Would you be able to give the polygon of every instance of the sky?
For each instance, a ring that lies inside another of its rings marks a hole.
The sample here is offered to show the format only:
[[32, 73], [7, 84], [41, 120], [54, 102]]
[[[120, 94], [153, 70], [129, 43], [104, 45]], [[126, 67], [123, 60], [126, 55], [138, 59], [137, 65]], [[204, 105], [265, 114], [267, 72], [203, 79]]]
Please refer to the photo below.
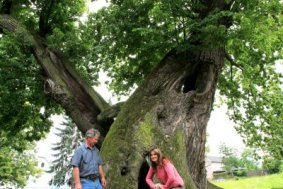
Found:
[[218, 156], [220, 156], [219, 149], [221, 144], [224, 144], [229, 147], [235, 149], [240, 153], [245, 149], [245, 145], [242, 141], [242, 137], [237, 133], [234, 126], [235, 126], [234, 122], [229, 119], [226, 113], [228, 108], [224, 105], [220, 106], [222, 107], [217, 107], [212, 111], [210, 119], [207, 126], [207, 131], [208, 135], [207, 139], [207, 143], [209, 147], [209, 155]]

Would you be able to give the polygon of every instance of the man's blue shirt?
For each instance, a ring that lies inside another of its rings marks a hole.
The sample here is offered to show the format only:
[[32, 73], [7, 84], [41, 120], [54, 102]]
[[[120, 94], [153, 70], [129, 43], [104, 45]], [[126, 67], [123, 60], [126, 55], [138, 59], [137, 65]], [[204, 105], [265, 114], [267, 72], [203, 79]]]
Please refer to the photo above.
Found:
[[73, 167], [78, 167], [80, 171], [80, 177], [84, 177], [89, 175], [92, 174], [99, 176], [98, 166], [102, 164], [102, 160], [98, 149], [95, 147], [91, 149], [86, 145], [88, 144], [81, 144], [76, 150], [72, 158], [71, 163]]

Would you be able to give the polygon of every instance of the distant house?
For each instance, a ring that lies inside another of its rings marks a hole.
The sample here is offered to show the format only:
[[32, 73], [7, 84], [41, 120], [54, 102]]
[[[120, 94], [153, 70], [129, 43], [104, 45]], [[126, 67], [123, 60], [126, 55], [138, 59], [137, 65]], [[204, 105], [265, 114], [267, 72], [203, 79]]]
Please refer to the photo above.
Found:
[[207, 156], [205, 160], [205, 165], [207, 173], [207, 177], [208, 179], [212, 179], [213, 178], [213, 174], [216, 173], [224, 172], [222, 161], [222, 157], [212, 156]]
[[38, 163], [38, 167], [42, 169], [43, 171], [43, 172], [39, 177], [35, 177], [29, 179], [28, 184], [24, 189], [68, 189], [71, 187], [65, 186], [58, 187], [54, 186], [50, 186], [49, 183], [49, 182], [52, 178], [52, 174], [50, 173], [45, 172], [48, 171], [50, 167], [51, 162], [45, 157], [43, 156], [38, 156], [37, 159]]
[[[52, 189], [55, 187], [49, 185], [49, 181], [51, 180], [52, 176], [52, 174], [45, 172], [49, 170], [50, 162], [46, 157], [41, 156], [37, 156], [38, 165], [36, 166], [43, 170], [43, 172], [40, 176], [36, 177], [30, 177], [28, 181], [28, 184], [23, 188], [26, 189]], [[14, 189], [19, 188], [15, 186], [6, 185], [4, 186], [0, 186], [0, 189], [5, 189], [9, 188]], [[58, 189], [68, 189], [63, 187], [61, 188], [55, 188]]]
[[46, 158], [42, 156], [38, 156], [37, 159], [38, 163], [38, 167], [42, 169], [43, 173], [39, 176], [38, 177], [34, 177], [30, 178], [27, 185], [24, 189], [50, 189], [51, 187], [49, 185], [49, 180], [51, 180], [52, 176], [51, 174], [46, 173], [46, 171], [48, 171], [50, 163]]

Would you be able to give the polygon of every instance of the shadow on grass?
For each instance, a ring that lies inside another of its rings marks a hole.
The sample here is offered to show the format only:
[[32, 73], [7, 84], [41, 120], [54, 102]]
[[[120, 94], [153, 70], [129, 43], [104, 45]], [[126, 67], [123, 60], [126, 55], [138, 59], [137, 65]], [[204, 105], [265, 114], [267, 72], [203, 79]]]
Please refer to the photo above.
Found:
[[208, 183], [208, 189], [224, 189], [222, 188], [217, 186], [209, 182]]

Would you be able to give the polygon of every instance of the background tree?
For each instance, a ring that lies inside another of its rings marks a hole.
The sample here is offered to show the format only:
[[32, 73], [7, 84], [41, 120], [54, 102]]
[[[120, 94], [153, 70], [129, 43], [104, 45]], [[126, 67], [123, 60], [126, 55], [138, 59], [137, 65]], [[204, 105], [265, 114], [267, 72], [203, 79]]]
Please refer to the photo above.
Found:
[[238, 157], [237, 157], [235, 149], [227, 147], [226, 145], [222, 144], [220, 147], [220, 153], [223, 154], [222, 162], [224, 170], [229, 174], [233, 176], [234, 175], [234, 171], [238, 168], [243, 168], [241, 167], [240, 166], [240, 162]]
[[[9, 186], [14, 186], [20, 188], [24, 187], [27, 183], [29, 177], [32, 176], [38, 176], [41, 172], [41, 171], [37, 166], [37, 162], [35, 158], [33, 156], [35, 152], [31, 151], [33, 150], [23, 152], [19, 152], [8, 146], [6, 147], [1, 147], [0, 156], [0, 185]], [[34, 147], [34, 144], [30, 146]]]
[[247, 176], [248, 171], [253, 171], [258, 169], [258, 163], [255, 159], [254, 155], [254, 151], [250, 149], [245, 149], [239, 156], [237, 153], [236, 149], [229, 147], [224, 144], [221, 144], [220, 149], [220, 153], [223, 155], [222, 162], [224, 170], [229, 174], [233, 176]]
[[282, 160], [270, 157], [267, 156], [266, 158], [265, 156], [262, 164], [262, 168], [269, 174], [273, 174], [276, 173], [283, 172], [282, 166], [283, 168], [283, 162]]
[[[160, 1], [141, 1], [137, 0], [111, 1], [108, 7], [90, 16], [87, 23], [82, 23], [79, 18], [85, 10], [85, 0], [43, 0], [21, 1], [1, 0], [0, 26], [5, 34], [1, 36], [1, 44], [10, 43], [10, 48], [4, 44], [1, 50], [1, 73], [8, 83], [1, 83], [6, 100], [1, 97], [1, 127], [7, 134], [14, 132], [27, 140], [37, 140], [51, 128], [47, 118], [53, 113], [65, 110], [83, 133], [90, 127], [98, 128], [105, 138], [101, 147], [102, 155], [105, 161], [105, 168], [110, 188], [117, 186], [125, 188], [142, 188], [142, 176], [143, 154], [153, 144], [158, 145], [174, 162], [185, 180], [187, 188], [207, 188], [204, 163], [206, 127], [212, 108], [216, 87], [220, 89], [221, 94], [231, 110], [230, 115], [238, 125], [237, 129], [246, 139], [247, 145], [260, 147], [275, 156], [282, 156], [282, 98], [280, 74], [275, 71], [275, 60], [282, 58], [282, 3], [278, 0], [257, 2], [252, 0], [239, 1], [221, 0], [204, 1], [200, 0]], [[118, 94], [126, 94], [133, 88], [137, 88], [126, 103], [113, 105], [109, 104], [93, 89], [100, 69], [104, 70], [112, 80], [110, 87]], [[27, 66], [22, 79], [18, 69], [11, 69], [9, 62], [22, 69], [25, 61]], [[13, 104], [17, 96], [19, 101]], [[23, 114], [25, 119], [19, 119]]]
[[240, 162], [241, 166], [245, 168], [247, 172], [248, 171], [257, 170], [259, 169], [259, 163], [256, 159], [254, 150], [247, 148], [241, 153]]
[[54, 153], [53, 155], [55, 158], [52, 162], [50, 168], [49, 173], [54, 173], [54, 177], [53, 175], [51, 182], [50, 180], [50, 185], [59, 186], [61, 186], [67, 183], [70, 184], [72, 181], [72, 168], [70, 164], [70, 159], [74, 151], [78, 146], [83, 139], [80, 130], [79, 132], [76, 126], [70, 119], [66, 117], [66, 121], [62, 123], [63, 128], [56, 128], [57, 130], [56, 136], [60, 138], [59, 142], [54, 143], [52, 148], [51, 148]]

